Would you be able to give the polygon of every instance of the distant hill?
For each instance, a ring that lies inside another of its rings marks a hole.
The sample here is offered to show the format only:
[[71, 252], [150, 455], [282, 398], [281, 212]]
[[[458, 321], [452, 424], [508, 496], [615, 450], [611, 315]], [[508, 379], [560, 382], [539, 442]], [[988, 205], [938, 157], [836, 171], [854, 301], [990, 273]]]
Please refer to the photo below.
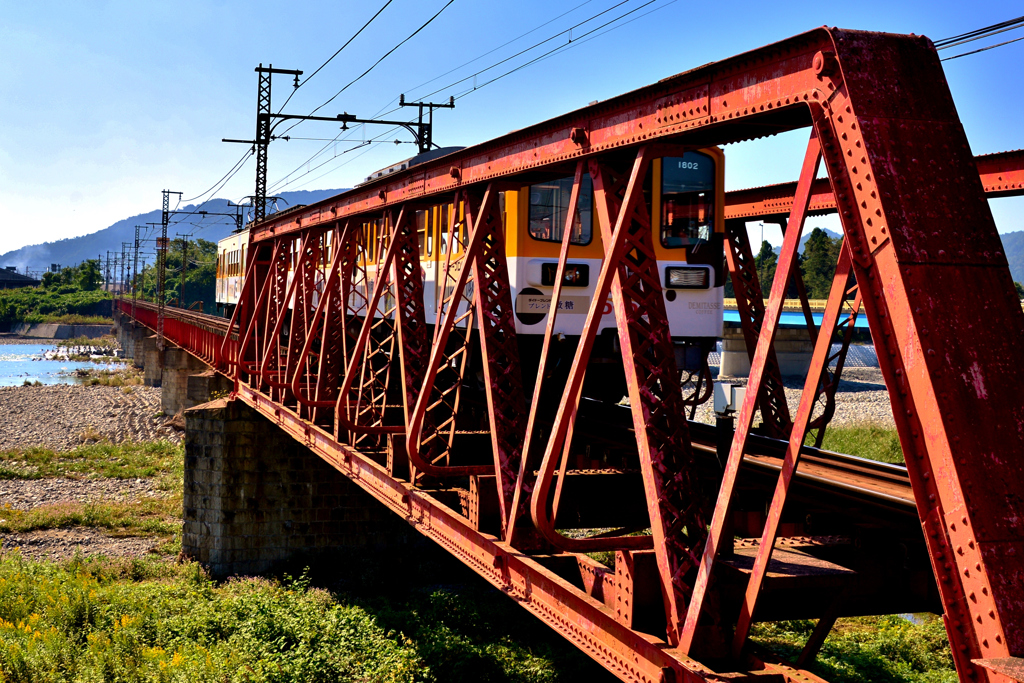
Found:
[[[804, 253], [804, 248], [811, 236], [811, 230], [806, 230], [800, 240], [800, 245], [797, 249], [797, 253], [802, 254]], [[822, 230], [829, 237], [834, 240], [838, 240], [843, 236], [838, 232], [834, 232], [822, 226]], [[756, 245], [752, 244], [750, 248], [754, 250], [755, 256], [761, 249], [761, 245]], [[772, 250], [777, 254], [782, 251], [781, 245]]]
[[1024, 231], [1017, 231], [1002, 234], [1000, 235], [1004, 248], [1004, 252], [1008, 261], [1012, 277], [1014, 281], [1024, 283]]
[[[74, 265], [102, 254], [105, 259], [107, 251], [120, 253], [122, 241], [134, 244], [135, 226], [161, 222], [161, 211], [156, 210], [124, 219], [106, 228], [89, 234], [57, 241], [23, 247], [0, 255], [0, 267], [14, 266], [22, 273], [26, 267], [31, 271], [45, 271], [51, 264]], [[200, 222], [200, 216], [189, 216], [176, 225], [173, 220], [182, 220], [182, 216], [174, 216], [167, 235], [173, 239], [177, 233], [194, 232], [194, 237], [216, 242], [229, 234], [234, 226], [223, 219], [215, 224], [213, 216]], [[309, 191], [284, 192], [279, 195], [284, 201], [277, 207], [281, 210], [301, 204], [310, 204], [340, 193], [344, 189], [328, 189]], [[214, 213], [234, 213], [225, 199], [212, 199], [203, 206], [202, 210]], [[196, 230], [188, 223], [209, 224], [209, 226]], [[197, 209], [194, 204], [178, 208], [184, 211]], [[146, 250], [151, 252], [153, 247], [151, 242]]]

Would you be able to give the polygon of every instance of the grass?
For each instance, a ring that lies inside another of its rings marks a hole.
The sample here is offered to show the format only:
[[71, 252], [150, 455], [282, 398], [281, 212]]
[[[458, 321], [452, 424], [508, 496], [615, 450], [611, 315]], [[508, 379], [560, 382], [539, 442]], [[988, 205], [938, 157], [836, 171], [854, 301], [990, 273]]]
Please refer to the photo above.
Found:
[[0, 558], [0, 681], [42, 683], [92, 680], [249, 682], [328, 681], [432, 682], [461, 680], [541, 683], [578, 680], [577, 675], [597, 668], [500, 594], [423, 588], [409, 599], [385, 604], [361, 604], [343, 595], [312, 586], [306, 577], [275, 580], [252, 578], [215, 583], [194, 563], [175, 564], [148, 559], [74, 559], [58, 563], [26, 561], [16, 554]]
[[[955, 683], [957, 679], [946, 633], [941, 618], [933, 615], [925, 615], [916, 623], [898, 616], [862, 617], [840, 619], [825, 642], [816, 660], [808, 669], [833, 683]], [[752, 631], [753, 640], [769, 650], [793, 662], [815, 626], [811, 620], [755, 624]]]
[[870, 425], [864, 426], [829, 426], [826, 432], [822, 448], [830, 451], [848, 454], [888, 463], [903, 464], [904, 458], [896, 429]]
[[0, 531], [21, 532], [72, 527], [85, 527], [101, 529], [121, 534], [169, 536], [171, 543], [180, 543], [184, 462], [182, 446], [164, 441], [151, 443], [93, 444], [62, 453], [42, 448], [17, 449], [0, 453], [0, 479], [38, 479], [59, 477], [136, 479], [143, 478], [154, 479], [154, 488], [167, 493], [164, 497], [139, 499], [126, 502], [64, 503], [40, 506], [27, 511], [12, 509], [8, 506], [0, 507]]
[[[80, 447], [61, 453], [43, 448], [14, 449], [0, 453], [0, 478], [28, 478], [35, 479], [47, 477], [102, 477], [128, 479], [156, 477], [161, 480], [157, 485], [168, 490], [180, 490], [184, 468], [183, 447], [167, 441], [148, 442], [150, 443], [94, 444]], [[5, 476], [1, 473], [15, 464], [30, 472]]]
[[132, 365], [125, 365], [125, 367], [116, 370], [100, 369], [76, 370], [76, 377], [80, 378], [80, 383], [84, 386], [106, 386], [130, 388], [144, 383], [143, 373]]

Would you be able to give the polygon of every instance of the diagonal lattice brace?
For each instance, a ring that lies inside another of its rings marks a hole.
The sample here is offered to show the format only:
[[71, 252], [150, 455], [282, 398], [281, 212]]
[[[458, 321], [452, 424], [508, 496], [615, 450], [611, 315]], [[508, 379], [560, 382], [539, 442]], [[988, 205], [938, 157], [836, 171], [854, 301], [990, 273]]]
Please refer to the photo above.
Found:
[[818, 391], [828, 367], [827, 363], [831, 350], [831, 341], [837, 327], [847, 289], [851, 263], [848, 246], [844, 246], [841, 250], [823, 317], [820, 332], [816, 339], [810, 366], [771, 503], [758, 549], [748, 581], [736, 626], [732, 649], [733, 656], [738, 657], [745, 646], [777, 538], [784, 507], [799, 463], [800, 454], [818, 396]]
[[475, 287], [475, 305], [478, 315], [484, 378], [503, 529], [509, 528], [514, 509], [516, 518], [526, 510], [512, 508], [522, 453], [522, 447], [527, 421], [525, 394], [523, 389], [512, 297], [505, 254], [505, 239], [502, 213], [498, 204], [498, 188], [489, 184], [482, 197], [466, 192], [466, 214], [471, 226], [470, 245], [478, 245], [471, 262]]
[[654, 150], [648, 145], [639, 151], [629, 174], [614, 172], [612, 165], [590, 160], [590, 173], [594, 183], [594, 204], [604, 241], [610, 245], [607, 258], [615, 268], [611, 291], [647, 500], [666, 613], [669, 642], [675, 644], [679, 639], [690, 591], [684, 576], [699, 563], [697, 548], [704, 538], [705, 526], [701, 492], [695, 459], [691, 448], [679, 378], [653, 242], [650, 217], [643, 196], [643, 181]]
[[[734, 290], [745, 343], [751, 361], [753, 361], [765, 314], [765, 304], [744, 219], [734, 219], [725, 221], [726, 235], [726, 257]], [[768, 351], [765, 363], [764, 379], [758, 398], [763, 423], [772, 437], [786, 439], [792, 427], [780, 369], [775, 350], [773, 346]]]
[[679, 644], [683, 651], [690, 652], [697, 640], [702, 620], [714, 618], [706, 603], [721, 547], [726, 543], [729, 532], [727, 521], [735, 498], [737, 477], [746, 449], [762, 387], [769, 368], [769, 359], [781, 316], [785, 292], [797, 260], [797, 252], [812, 188], [821, 159], [821, 145], [816, 131], [812, 131], [804, 159], [788, 229], [785, 235], [764, 321], [758, 340], [748, 382], [748, 389], [738, 415], [737, 423], [711, 525]]

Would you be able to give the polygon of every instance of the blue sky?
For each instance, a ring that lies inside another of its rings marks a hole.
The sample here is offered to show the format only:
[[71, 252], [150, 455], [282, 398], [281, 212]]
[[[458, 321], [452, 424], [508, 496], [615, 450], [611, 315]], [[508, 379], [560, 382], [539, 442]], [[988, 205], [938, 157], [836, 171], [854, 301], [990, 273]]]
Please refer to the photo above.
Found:
[[[93, 232], [126, 217], [159, 207], [161, 189], [181, 190], [187, 200], [211, 188], [242, 157], [244, 147], [220, 142], [223, 137], [251, 139], [254, 127], [257, 63], [313, 72], [387, 1], [357, 2], [186, 2], [6, 2], [0, 28], [0, 243], [0, 253], [25, 245]], [[644, 0], [454, 0], [434, 22], [318, 113], [332, 115], [345, 111], [367, 118], [388, 111], [402, 92], [410, 99], [421, 97], [610, 8], [609, 12], [573, 31], [574, 47], [484, 87], [483, 83], [543, 51], [536, 50], [476, 78], [478, 89], [435, 117], [435, 140], [442, 145], [470, 145], [670, 75], [823, 25], [928, 35], [934, 41], [1024, 14], [1022, 2], [874, 2], [842, 3], [688, 2], [684, 0]], [[1024, 148], [1024, 40], [1007, 46], [945, 63], [947, 78], [975, 154]], [[353, 129], [348, 142], [328, 145], [327, 153], [307, 166], [303, 163], [327, 143], [314, 140], [275, 141], [270, 148], [270, 188], [293, 190], [351, 186], [372, 171], [413, 153], [412, 144], [378, 144], [343, 153], [364, 138], [363, 129]], [[393, 0], [377, 19], [326, 67], [295, 93], [285, 111], [306, 114], [331, 96], [447, 4], [448, 0]], [[807, 133], [802, 131], [726, 149], [728, 190], [790, 180], [797, 176]], [[991, 202], [1001, 232], [1024, 229], [1024, 198]], [[252, 193], [254, 169], [251, 159], [216, 195], [235, 200]], [[331, 139], [339, 132], [332, 123], [305, 123], [289, 133], [294, 137]], [[473, 78], [431, 96], [436, 102], [473, 88]], [[275, 111], [292, 90], [286, 77], [275, 78]], [[580, 34], [633, 9], [633, 14], [584, 40]], [[1020, 29], [965, 47], [964, 51], [1024, 34]], [[387, 130], [376, 126], [364, 133], [371, 138]], [[568, 41], [564, 33], [546, 47]], [[827, 218], [813, 224], [835, 227]]]

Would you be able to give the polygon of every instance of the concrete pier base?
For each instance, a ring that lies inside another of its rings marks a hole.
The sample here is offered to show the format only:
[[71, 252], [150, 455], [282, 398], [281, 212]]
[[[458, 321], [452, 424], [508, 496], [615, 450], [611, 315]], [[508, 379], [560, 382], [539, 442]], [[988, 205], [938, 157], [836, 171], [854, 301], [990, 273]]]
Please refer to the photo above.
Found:
[[151, 334], [145, 327], [138, 325], [119, 312], [114, 313], [114, 326], [117, 338], [122, 350], [122, 358], [133, 359], [133, 364], [140, 368], [143, 367], [144, 360], [141, 347], [141, 341]]
[[[781, 375], [786, 376], [805, 376], [809, 368], [813, 351], [813, 345], [810, 340], [806, 329], [781, 328], [777, 332], [774, 346], [780, 367]], [[741, 328], [728, 326], [723, 331], [721, 363], [719, 369], [719, 377], [744, 377], [749, 375], [751, 367], [750, 360]]]
[[174, 415], [185, 409], [208, 401], [210, 397], [208, 392], [205, 396], [197, 390], [195, 401], [189, 397], [189, 388], [190, 376], [204, 371], [208, 368], [204, 362], [180, 348], [169, 346], [163, 351], [161, 375], [161, 409], [165, 414]]
[[353, 551], [373, 551], [411, 542], [420, 535], [368, 494], [254, 410], [237, 400], [221, 399], [186, 410], [183, 554], [206, 564], [213, 576], [263, 573], [297, 562], [348, 562]]
[[136, 344], [136, 358], [142, 356], [143, 381], [146, 386], [161, 387], [163, 374], [163, 351], [157, 348], [157, 339], [156, 335], [144, 337], [141, 342]]

